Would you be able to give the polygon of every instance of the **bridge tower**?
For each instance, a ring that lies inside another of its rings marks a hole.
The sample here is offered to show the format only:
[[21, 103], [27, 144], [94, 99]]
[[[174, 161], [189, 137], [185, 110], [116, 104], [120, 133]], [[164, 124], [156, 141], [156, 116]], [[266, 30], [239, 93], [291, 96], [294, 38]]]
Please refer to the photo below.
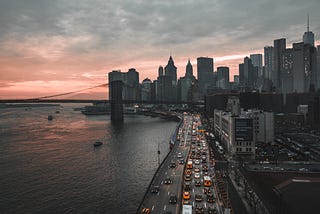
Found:
[[124, 119], [123, 114], [122, 94], [122, 84], [123, 84], [121, 80], [117, 80], [115, 81], [111, 81], [110, 84], [110, 89], [109, 93], [111, 94], [110, 98], [111, 108], [111, 121], [114, 122], [123, 122]]

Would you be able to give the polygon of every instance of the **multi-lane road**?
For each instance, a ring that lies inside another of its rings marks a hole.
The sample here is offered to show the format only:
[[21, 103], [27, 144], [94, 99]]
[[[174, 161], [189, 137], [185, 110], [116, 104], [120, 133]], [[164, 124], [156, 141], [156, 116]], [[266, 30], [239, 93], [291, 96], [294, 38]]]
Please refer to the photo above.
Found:
[[174, 146], [158, 170], [139, 208], [138, 213], [182, 213], [184, 208], [188, 208], [192, 209], [192, 213], [222, 213], [221, 208], [221, 203], [219, 199], [215, 183], [214, 161], [213, 152], [210, 151], [203, 131], [198, 128], [201, 126], [200, 116], [184, 115], [183, 120], [178, 132], [176, 141]]
[[188, 139], [188, 130], [190, 129], [192, 122], [192, 116], [185, 116], [183, 119], [183, 123], [179, 129], [178, 138], [172, 150], [162, 164], [158, 170], [146, 195], [142, 203], [142, 205], [139, 209], [139, 213], [144, 213], [143, 210], [147, 213], [149, 212], [152, 213], [179, 213], [181, 208], [181, 198], [182, 178], [184, 170], [185, 164], [189, 151], [190, 147], [186, 145], [184, 140], [179, 141], [179, 138]]

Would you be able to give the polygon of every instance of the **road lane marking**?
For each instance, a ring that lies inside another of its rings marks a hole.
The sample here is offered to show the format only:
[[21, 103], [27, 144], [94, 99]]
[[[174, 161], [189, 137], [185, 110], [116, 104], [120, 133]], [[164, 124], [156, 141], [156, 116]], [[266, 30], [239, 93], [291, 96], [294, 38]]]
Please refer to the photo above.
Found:
[[168, 196], [170, 194], [169, 190], [168, 192]]
[[194, 190], [193, 188], [193, 192], [194, 194]]
[[162, 210], [166, 210], [166, 205], [164, 205], [164, 209]]
[[154, 209], [154, 204], [152, 207], [152, 212]]
[[204, 204], [205, 209], [207, 206], [206, 201]]

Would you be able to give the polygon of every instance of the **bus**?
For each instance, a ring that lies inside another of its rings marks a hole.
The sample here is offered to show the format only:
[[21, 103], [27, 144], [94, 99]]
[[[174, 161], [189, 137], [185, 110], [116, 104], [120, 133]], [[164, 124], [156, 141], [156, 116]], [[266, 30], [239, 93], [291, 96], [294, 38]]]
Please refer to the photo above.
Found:
[[183, 205], [182, 210], [182, 214], [192, 214], [192, 205]]
[[193, 167], [192, 160], [189, 160], [187, 163], [187, 169], [192, 169]]
[[210, 187], [212, 185], [212, 181], [210, 177], [208, 176], [204, 176], [204, 182], [203, 183], [205, 187]]

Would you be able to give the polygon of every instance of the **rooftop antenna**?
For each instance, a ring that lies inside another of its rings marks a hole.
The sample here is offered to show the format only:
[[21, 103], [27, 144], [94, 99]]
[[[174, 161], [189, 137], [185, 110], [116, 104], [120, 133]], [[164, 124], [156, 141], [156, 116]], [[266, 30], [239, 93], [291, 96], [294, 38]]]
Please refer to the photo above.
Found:
[[309, 32], [309, 14], [307, 14], [307, 32]]

